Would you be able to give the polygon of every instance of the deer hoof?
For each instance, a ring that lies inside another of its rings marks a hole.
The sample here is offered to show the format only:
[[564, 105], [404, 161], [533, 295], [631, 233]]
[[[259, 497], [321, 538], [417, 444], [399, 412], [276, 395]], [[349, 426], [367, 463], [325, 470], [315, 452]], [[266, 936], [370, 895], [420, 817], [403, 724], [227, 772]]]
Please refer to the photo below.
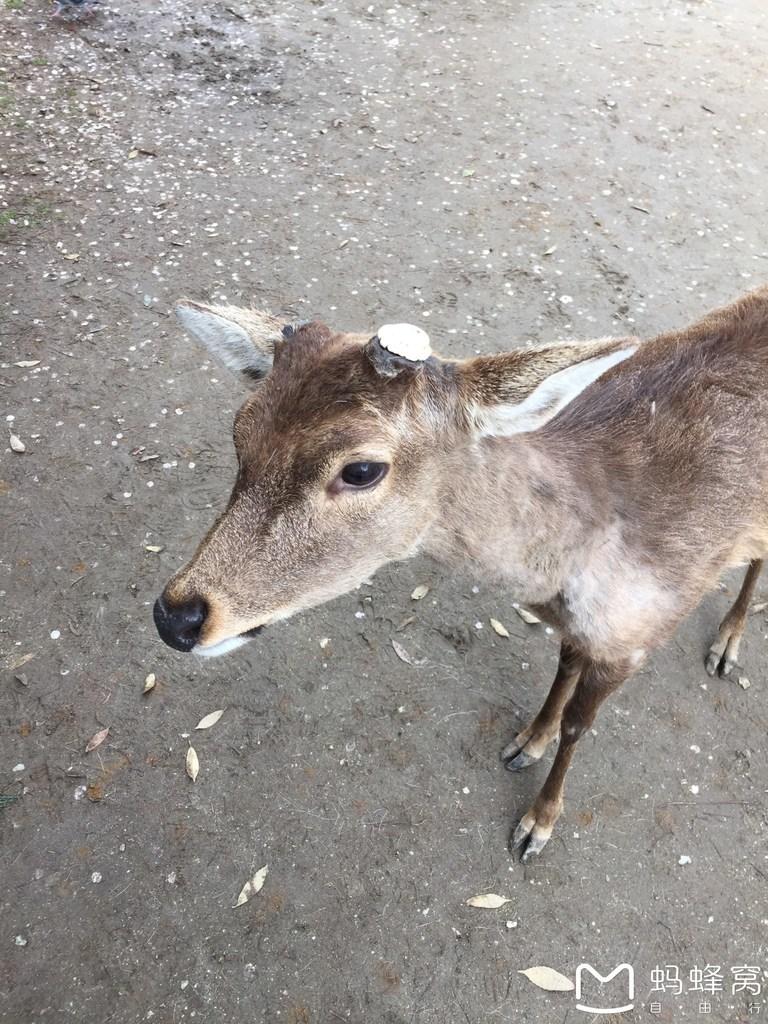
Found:
[[737, 665], [737, 660], [732, 656], [729, 645], [724, 650], [722, 644], [716, 643], [709, 650], [705, 665], [707, 673], [711, 676], [718, 675], [722, 677], [727, 677]]
[[511, 772], [516, 772], [526, 768], [536, 763], [540, 759], [530, 754], [523, 748], [514, 749], [510, 752], [508, 747], [502, 753], [502, 757], [504, 768]]
[[709, 675], [714, 677], [718, 671], [721, 659], [721, 654], [710, 650], [706, 659], [705, 666], [706, 671]]
[[529, 812], [521, 820], [510, 837], [509, 844], [510, 852], [514, 853], [519, 851], [521, 863], [526, 863], [532, 858], [539, 855], [546, 845], [552, 834], [552, 826], [545, 827], [538, 824], [533, 814]]

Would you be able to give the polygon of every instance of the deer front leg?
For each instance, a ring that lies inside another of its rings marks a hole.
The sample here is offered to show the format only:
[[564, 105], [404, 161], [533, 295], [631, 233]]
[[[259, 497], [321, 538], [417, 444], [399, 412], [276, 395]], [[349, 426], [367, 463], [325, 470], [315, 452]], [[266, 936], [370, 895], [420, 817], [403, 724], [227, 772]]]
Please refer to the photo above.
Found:
[[582, 655], [564, 639], [561, 644], [559, 665], [554, 682], [542, 707], [535, 719], [512, 740], [501, 752], [501, 758], [506, 769], [510, 771], [518, 771], [536, 762], [541, 758], [550, 742], [558, 736], [563, 710], [581, 673], [584, 662]]
[[706, 665], [706, 671], [713, 676], [717, 673], [722, 676], [728, 676], [738, 661], [739, 647], [745, 627], [750, 602], [763, 566], [763, 559], [752, 561], [747, 570], [739, 595], [720, 625], [718, 636], [709, 649]]
[[523, 862], [540, 853], [550, 838], [563, 807], [564, 780], [579, 738], [592, 725], [600, 704], [629, 676], [630, 668], [629, 664], [613, 665], [600, 663], [584, 658], [581, 675], [573, 693], [563, 712], [561, 727], [561, 737], [556, 756], [549, 774], [533, 805], [523, 817], [511, 836], [510, 851], [521, 850]]

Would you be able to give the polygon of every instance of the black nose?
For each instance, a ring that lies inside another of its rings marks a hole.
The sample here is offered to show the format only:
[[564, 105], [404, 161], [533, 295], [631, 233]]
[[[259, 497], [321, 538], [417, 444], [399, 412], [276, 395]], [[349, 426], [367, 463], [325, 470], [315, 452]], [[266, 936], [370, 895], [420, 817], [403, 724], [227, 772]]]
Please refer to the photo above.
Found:
[[204, 600], [198, 597], [194, 597], [180, 604], [169, 605], [161, 596], [155, 603], [153, 613], [155, 625], [162, 640], [172, 648], [185, 652], [191, 651], [199, 640], [201, 630], [207, 616], [208, 609]]

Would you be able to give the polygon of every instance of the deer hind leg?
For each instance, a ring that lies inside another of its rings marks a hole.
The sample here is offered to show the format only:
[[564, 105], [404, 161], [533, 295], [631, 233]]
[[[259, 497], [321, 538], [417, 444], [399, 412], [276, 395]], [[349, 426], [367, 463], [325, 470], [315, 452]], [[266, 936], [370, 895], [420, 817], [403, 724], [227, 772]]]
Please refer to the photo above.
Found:
[[506, 769], [510, 771], [518, 771], [536, 762], [541, 758], [550, 742], [555, 739], [559, 732], [563, 710], [577, 682], [583, 666], [583, 657], [564, 640], [561, 645], [560, 658], [557, 673], [547, 698], [535, 719], [512, 740], [501, 752], [501, 758]]
[[733, 605], [721, 623], [717, 638], [710, 647], [706, 661], [706, 670], [711, 677], [717, 673], [721, 676], [728, 676], [738, 661], [739, 647], [746, 623], [749, 605], [763, 565], [763, 559], [756, 559], [751, 562], [748, 568], [740, 591]]
[[522, 818], [512, 834], [509, 844], [511, 851], [520, 850], [523, 863], [540, 853], [550, 838], [555, 824], [562, 812], [565, 777], [579, 738], [592, 724], [598, 709], [602, 703], [627, 677], [631, 670], [628, 664], [612, 665], [598, 663], [585, 658], [580, 678], [562, 714], [561, 737], [556, 756], [549, 774], [533, 805]]

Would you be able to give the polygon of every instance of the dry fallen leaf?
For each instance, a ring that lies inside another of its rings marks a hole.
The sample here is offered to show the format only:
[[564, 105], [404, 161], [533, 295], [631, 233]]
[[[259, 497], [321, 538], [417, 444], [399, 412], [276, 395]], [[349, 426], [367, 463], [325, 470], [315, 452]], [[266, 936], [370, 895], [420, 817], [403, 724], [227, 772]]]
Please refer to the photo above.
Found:
[[22, 360], [14, 363], [15, 366], [22, 368], [30, 368], [38, 365], [42, 360]]
[[495, 893], [487, 893], [472, 897], [466, 900], [466, 905], [477, 908], [486, 909], [497, 909], [512, 901]]
[[407, 664], [415, 666], [419, 666], [426, 663], [426, 658], [422, 658], [418, 659], [413, 657], [399, 642], [393, 639], [391, 642], [393, 648], [398, 658]]
[[13, 452], [20, 453], [24, 453], [26, 450], [26, 446], [22, 440], [15, 434], [10, 434], [9, 441], [10, 447]]
[[155, 687], [156, 683], [156, 677], [154, 673], [149, 673], [146, 677], [143, 688], [142, 693], [144, 694], [148, 693]]
[[490, 623], [493, 629], [498, 635], [502, 637], [509, 638], [510, 634], [504, 625], [496, 619], [490, 618]]
[[268, 866], [265, 865], [249, 880], [245, 884], [241, 890], [233, 909], [245, 904], [250, 898], [261, 890], [264, 884], [268, 871]]
[[165, 547], [158, 545], [145, 545], [145, 550], [149, 552], [155, 553], [159, 553], [163, 551]]
[[190, 779], [195, 782], [199, 772], [199, 761], [195, 750], [191, 745], [187, 752], [185, 764], [186, 772]]
[[199, 730], [209, 729], [219, 721], [224, 712], [224, 708], [220, 710], [217, 710], [203, 717], [199, 722], [195, 728]]
[[415, 601], [423, 599], [428, 593], [430, 588], [426, 585], [423, 584], [416, 587], [411, 594], [411, 599]]
[[93, 735], [86, 746], [85, 751], [87, 754], [102, 744], [109, 734], [109, 726], [99, 731]]
[[551, 968], [544, 966], [536, 966], [517, 972], [524, 975], [534, 984], [540, 988], [549, 991], [573, 991], [575, 986], [570, 979]]
[[514, 609], [522, 620], [529, 624], [538, 624], [541, 620], [526, 609], [516, 604], [512, 604]]
[[13, 671], [20, 668], [34, 658], [35, 654], [31, 652], [21, 656], [9, 664], [7, 668], [11, 671]]

